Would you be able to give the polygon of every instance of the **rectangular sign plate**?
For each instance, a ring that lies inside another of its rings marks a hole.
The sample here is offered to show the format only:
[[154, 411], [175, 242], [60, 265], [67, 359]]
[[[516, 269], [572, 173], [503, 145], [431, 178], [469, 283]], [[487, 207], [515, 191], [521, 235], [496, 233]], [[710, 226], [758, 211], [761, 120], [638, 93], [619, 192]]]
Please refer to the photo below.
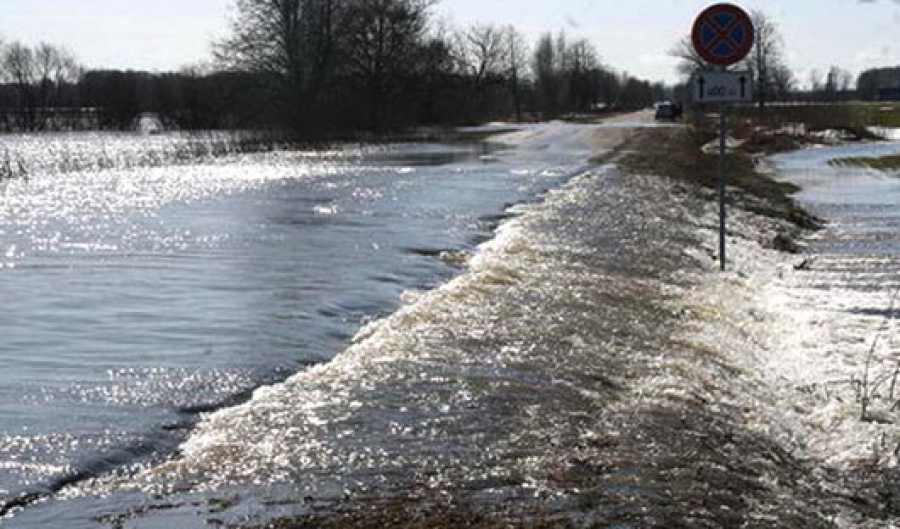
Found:
[[692, 82], [694, 98], [697, 103], [726, 103], [749, 102], [753, 101], [752, 79], [750, 72], [700, 72], [695, 75]]

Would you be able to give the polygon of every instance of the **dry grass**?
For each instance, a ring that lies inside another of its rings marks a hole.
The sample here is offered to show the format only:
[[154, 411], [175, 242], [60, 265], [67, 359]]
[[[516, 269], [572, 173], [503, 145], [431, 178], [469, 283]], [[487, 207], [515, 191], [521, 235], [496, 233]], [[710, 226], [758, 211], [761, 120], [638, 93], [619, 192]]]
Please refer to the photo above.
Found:
[[[706, 125], [684, 129], [647, 129], [636, 134], [626, 147], [632, 152], [619, 162], [627, 169], [634, 172], [659, 175], [711, 189], [716, 187], [718, 176], [718, 166], [717, 155], [709, 155], [702, 152], [701, 147], [716, 136]], [[799, 189], [794, 185], [775, 181], [757, 171], [752, 156], [743, 149], [726, 156], [727, 185], [731, 188], [737, 188], [741, 193], [730, 193], [729, 200], [732, 204], [760, 214], [788, 221], [803, 229], [817, 229], [821, 227], [821, 222], [797, 206], [789, 195]], [[752, 142], [745, 145], [744, 149], [754, 149]]]
[[875, 169], [885, 171], [896, 170], [900, 170], [900, 156], [887, 156], [885, 157], [868, 157], [846, 158], [838, 158], [830, 161], [830, 165], [841, 167], [858, 167]]
[[889, 104], [886, 103], [877, 105], [877, 109], [872, 111], [871, 120], [873, 126], [900, 128], [900, 103], [893, 103]]
[[772, 106], [762, 109], [754, 107], [742, 107], [735, 110], [737, 117], [755, 127], [760, 127], [776, 130], [794, 124], [804, 124], [808, 131], [820, 131], [829, 129], [840, 130], [851, 133], [864, 140], [873, 137], [866, 127], [900, 127], [900, 104], [894, 103], [834, 103], [828, 104], [785, 106]]

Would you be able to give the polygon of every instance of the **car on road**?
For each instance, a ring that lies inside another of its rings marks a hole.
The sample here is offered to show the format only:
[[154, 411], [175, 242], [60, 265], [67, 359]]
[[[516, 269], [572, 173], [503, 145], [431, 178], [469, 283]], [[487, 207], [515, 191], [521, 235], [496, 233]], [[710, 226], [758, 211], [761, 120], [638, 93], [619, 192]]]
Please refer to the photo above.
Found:
[[676, 121], [681, 117], [682, 113], [680, 105], [667, 101], [655, 104], [655, 119], [658, 121]]

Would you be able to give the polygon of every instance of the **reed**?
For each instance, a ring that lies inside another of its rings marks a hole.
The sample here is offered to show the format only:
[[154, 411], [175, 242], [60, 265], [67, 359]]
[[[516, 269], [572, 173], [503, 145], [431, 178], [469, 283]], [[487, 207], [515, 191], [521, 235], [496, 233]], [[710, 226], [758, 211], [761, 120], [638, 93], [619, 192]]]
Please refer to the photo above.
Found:
[[871, 405], [875, 399], [884, 398], [879, 391], [886, 383], [890, 382], [889, 392], [886, 397], [891, 405], [890, 409], [895, 410], [900, 406], [900, 402], [896, 396], [897, 381], [900, 376], [900, 361], [892, 372], [874, 379], [872, 373], [880, 340], [897, 314], [895, 309], [897, 300], [900, 295], [900, 286], [898, 286], [893, 293], [888, 309], [881, 324], [874, 337], [867, 353], [863, 376], [861, 380], [850, 382], [857, 388], [857, 397], [861, 405], [860, 420], [867, 422], [877, 422], [885, 420], [871, 414]]
[[61, 174], [84, 171], [100, 171], [114, 169], [129, 169], [175, 165], [184, 165], [229, 156], [303, 147], [286, 135], [278, 133], [253, 131], [235, 131], [229, 132], [201, 131], [160, 136], [122, 136], [110, 135], [103, 141], [104, 135], [88, 149], [79, 141], [72, 141], [72, 136], [57, 140], [52, 137], [30, 136], [0, 143], [0, 181], [27, 180], [30, 175], [41, 173]]

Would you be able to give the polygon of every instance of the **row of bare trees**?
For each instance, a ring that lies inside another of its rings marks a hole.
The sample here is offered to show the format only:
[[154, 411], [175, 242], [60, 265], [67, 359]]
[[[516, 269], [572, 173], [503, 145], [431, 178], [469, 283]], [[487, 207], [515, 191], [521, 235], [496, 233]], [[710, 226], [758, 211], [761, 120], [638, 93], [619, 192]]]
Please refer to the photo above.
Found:
[[85, 72], [76, 86], [78, 106], [91, 111], [94, 127], [109, 130], [127, 130], [135, 127], [140, 116], [150, 112], [160, 120], [165, 128], [186, 129], [219, 129], [244, 127], [257, 123], [257, 81], [253, 76], [187, 69], [177, 72], [153, 73], [136, 71], [96, 70]]
[[168, 126], [183, 128], [281, 128], [305, 136], [320, 137], [360, 130], [381, 131], [420, 125], [477, 123], [495, 119], [546, 119], [610, 108], [628, 109], [644, 107], [666, 97], [665, 86], [635, 79], [604, 66], [595, 47], [588, 40], [571, 40], [563, 33], [546, 33], [533, 46], [511, 25], [474, 24], [463, 28], [449, 28], [435, 22], [432, 10], [436, 0], [234, 0], [234, 16], [228, 36], [215, 44], [212, 69], [163, 73], [106, 70], [84, 71], [67, 50], [46, 43], [31, 47], [15, 42], [0, 48], [0, 102], [5, 120], [0, 127], [5, 130], [37, 130], [95, 127], [110, 129], [128, 129], [140, 114], [153, 111]]
[[161, 73], [109, 70], [83, 70], [71, 53], [53, 45], [41, 44], [34, 47], [14, 43], [0, 49], [0, 132], [80, 130], [125, 130], [133, 128], [142, 114], [153, 113], [160, 117], [167, 127], [189, 129], [233, 128], [256, 123], [257, 80], [253, 76], [185, 69], [179, 72]]
[[3, 116], [6, 129], [34, 130], [53, 127], [61, 109], [72, 107], [74, 100], [72, 87], [81, 76], [81, 69], [73, 55], [63, 48], [43, 42], [32, 47], [17, 41], [0, 47], [0, 77], [3, 81], [3, 88], [0, 92], [0, 106], [4, 108]]
[[477, 24], [456, 31], [434, 24], [432, 13], [433, 0], [237, 0], [231, 35], [216, 46], [217, 66], [225, 71], [254, 73], [261, 80], [259, 91], [266, 94], [267, 111], [301, 133], [318, 134], [333, 129], [382, 129], [420, 124], [474, 122], [497, 118], [554, 117], [565, 114], [590, 111], [600, 106], [646, 106], [664, 95], [664, 87], [635, 80], [604, 67], [595, 48], [584, 40], [569, 43], [563, 33], [542, 36], [532, 54], [523, 36], [512, 26]]
[[626, 74], [620, 74], [603, 66], [593, 45], [584, 38], [570, 43], [563, 32], [554, 35], [549, 32], [540, 38], [533, 53], [532, 70], [535, 108], [539, 109], [542, 117], [552, 117], [560, 114], [586, 112], [599, 109], [635, 109], [644, 108], [669, 96], [669, 90], [661, 83], [652, 83], [634, 78]]

